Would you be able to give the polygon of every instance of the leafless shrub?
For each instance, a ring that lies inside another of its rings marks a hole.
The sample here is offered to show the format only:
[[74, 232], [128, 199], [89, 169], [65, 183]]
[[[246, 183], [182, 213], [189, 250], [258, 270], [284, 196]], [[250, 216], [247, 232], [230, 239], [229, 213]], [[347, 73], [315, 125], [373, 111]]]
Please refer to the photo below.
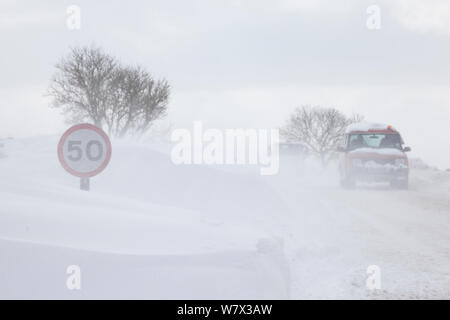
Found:
[[53, 98], [52, 106], [63, 110], [68, 123], [91, 122], [100, 127], [104, 127], [110, 135], [121, 137], [127, 134], [133, 134], [142, 135], [149, 129], [153, 121], [166, 115], [170, 91], [170, 87], [166, 80], [154, 80], [152, 76], [141, 67], [123, 67], [117, 59], [105, 53], [101, 49], [92, 47], [73, 48], [68, 56], [62, 59], [56, 66], [57, 71], [52, 78], [47, 94]]
[[326, 108], [318, 106], [313, 107], [305, 105], [295, 109], [285, 125], [280, 130], [281, 136], [285, 138], [288, 142], [301, 142], [307, 145], [313, 153], [319, 157], [323, 165], [326, 165], [334, 154], [338, 146], [340, 145], [347, 126], [352, 123], [361, 121], [364, 118], [360, 115], [354, 115], [348, 117], [340, 111], [334, 108]]

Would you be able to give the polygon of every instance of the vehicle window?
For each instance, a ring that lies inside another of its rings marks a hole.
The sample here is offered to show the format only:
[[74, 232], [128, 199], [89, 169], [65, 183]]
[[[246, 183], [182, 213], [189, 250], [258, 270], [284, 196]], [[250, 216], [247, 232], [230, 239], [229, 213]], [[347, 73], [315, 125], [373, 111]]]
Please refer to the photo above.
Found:
[[350, 136], [349, 143], [349, 149], [366, 148], [392, 148], [401, 149], [402, 142], [399, 134], [380, 134], [354, 134]]

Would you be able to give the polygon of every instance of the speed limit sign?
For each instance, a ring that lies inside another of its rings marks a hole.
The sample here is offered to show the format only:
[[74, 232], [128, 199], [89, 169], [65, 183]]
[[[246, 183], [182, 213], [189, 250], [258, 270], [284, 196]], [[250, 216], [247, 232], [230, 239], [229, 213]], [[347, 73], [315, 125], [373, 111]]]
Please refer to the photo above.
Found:
[[58, 158], [63, 168], [71, 174], [81, 178], [81, 189], [85, 190], [89, 190], [89, 178], [98, 174], [104, 170], [110, 161], [112, 150], [110, 140], [104, 131], [94, 125], [88, 124], [79, 124], [68, 129], [61, 138], [58, 145]]

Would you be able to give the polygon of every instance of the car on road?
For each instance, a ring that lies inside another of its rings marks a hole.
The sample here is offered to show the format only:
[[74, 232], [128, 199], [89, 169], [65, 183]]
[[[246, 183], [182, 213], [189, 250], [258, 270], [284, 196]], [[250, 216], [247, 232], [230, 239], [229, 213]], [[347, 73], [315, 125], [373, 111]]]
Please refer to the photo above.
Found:
[[407, 189], [409, 182], [409, 166], [407, 154], [412, 148], [404, 146], [404, 142], [399, 132], [390, 125], [379, 124], [362, 122], [353, 124], [347, 127], [345, 132], [343, 145], [337, 149], [340, 153], [339, 160], [340, 182], [342, 187], [354, 187], [357, 181], [376, 182], [385, 181], [390, 183], [391, 187], [402, 189]]

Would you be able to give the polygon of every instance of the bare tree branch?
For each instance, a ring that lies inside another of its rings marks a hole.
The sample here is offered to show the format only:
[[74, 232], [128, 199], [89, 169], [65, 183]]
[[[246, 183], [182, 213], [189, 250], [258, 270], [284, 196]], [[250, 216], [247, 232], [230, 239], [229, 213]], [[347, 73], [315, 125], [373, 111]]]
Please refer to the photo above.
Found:
[[69, 123], [76, 123], [86, 121], [92, 122], [99, 127], [105, 127], [109, 134], [119, 137], [123, 137], [127, 134], [142, 135], [149, 129], [153, 121], [164, 116], [167, 110], [170, 91], [170, 87], [166, 80], [155, 81], [148, 72], [139, 67], [124, 67], [115, 59], [98, 48], [89, 47], [73, 48], [67, 57], [62, 59], [56, 66], [57, 71], [53, 77], [47, 93], [54, 98], [51, 106], [62, 109]]
[[319, 157], [325, 166], [334, 154], [336, 149], [340, 144], [346, 128], [351, 123], [360, 121], [364, 118], [360, 115], [354, 115], [347, 117], [341, 112], [334, 108], [325, 108], [318, 106], [311, 107], [308, 104], [295, 109], [285, 125], [281, 128], [280, 133], [287, 141], [294, 142], [301, 142], [307, 145], [311, 150], [315, 154]]

